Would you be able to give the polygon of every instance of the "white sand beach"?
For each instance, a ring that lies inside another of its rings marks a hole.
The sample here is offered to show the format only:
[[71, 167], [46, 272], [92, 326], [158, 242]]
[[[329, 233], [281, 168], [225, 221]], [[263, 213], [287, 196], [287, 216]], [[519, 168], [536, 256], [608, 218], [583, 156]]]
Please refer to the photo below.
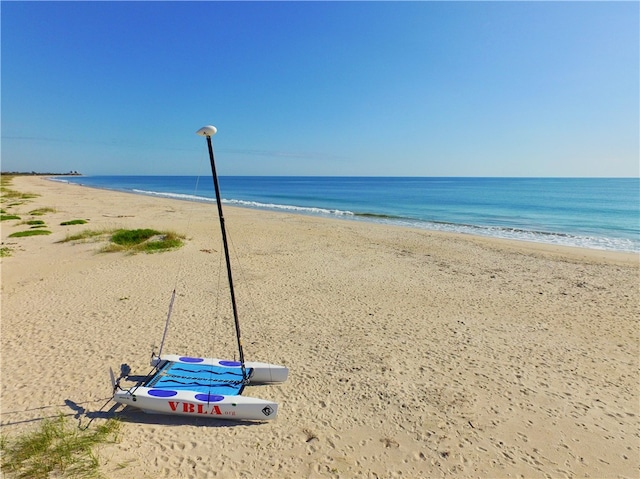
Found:
[[[37, 427], [43, 418], [64, 414], [84, 424], [121, 416], [124, 424], [119, 442], [99, 449], [102, 471], [108, 478], [566, 478], [640, 478], [640, 377], [639, 368], [640, 268], [638, 255], [507, 241], [358, 222], [225, 207], [225, 216], [233, 248], [239, 310], [246, 359], [285, 365], [291, 369], [288, 382], [275, 386], [247, 387], [245, 394], [279, 402], [279, 417], [273, 422], [242, 424], [209, 419], [152, 415], [111, 403], [108, 370], [128, 363], [135, 375], [148, 374], [151, 351], [159, 346], [173, 288], [177, 293], [165, 353], [233, 358], [235, 343], [215, 207], [205, 204], [99, 190], [35, 177], [15, 177], [12, 189], [40, 195], [10, 210], [25, 220], [36, 207], [55, 209], [41, 217], [52, 235], [16, 238], [7, 235], [29, 228], [15, 220], [2, 222], [2, 243], [13, 252], [2, 260], [1, 373], [1, 421], [3, 434], [14, 435]], [[178, 250], [154, 254], [99, 253], [103, 242], [59, 243], [69, 234], [87, 229], [146, 228], [175, 231], [187, 236], [186, 244]], [[87, 225], [61, 226], [61, 221], [88, 219]]]

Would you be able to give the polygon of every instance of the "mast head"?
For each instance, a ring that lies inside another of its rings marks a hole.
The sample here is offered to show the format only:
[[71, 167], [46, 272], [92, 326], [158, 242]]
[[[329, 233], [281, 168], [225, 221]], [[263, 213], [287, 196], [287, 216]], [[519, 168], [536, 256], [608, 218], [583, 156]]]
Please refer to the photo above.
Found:
[[208, 137], [210, 137], [216, 134], [217, 130], [216, 126], [208, 125], [199, 129], [196, 133], [197, 134], [201, 136]]

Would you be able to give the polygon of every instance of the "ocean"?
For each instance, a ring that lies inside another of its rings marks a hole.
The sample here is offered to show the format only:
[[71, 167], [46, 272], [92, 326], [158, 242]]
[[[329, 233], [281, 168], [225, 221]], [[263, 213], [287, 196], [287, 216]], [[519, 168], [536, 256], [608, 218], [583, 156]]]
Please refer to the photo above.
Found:
[[[219, 180], [223, 203], [243, 207], [280, 211], [402, 226], [604, 250], [640, 252], [640, 178], [534, 178], [400, 177], [308, 177], [222, 176]], [[216, 201], [211, 176], [64, 176], [55, 179], [92, 187], [193, 201]]]

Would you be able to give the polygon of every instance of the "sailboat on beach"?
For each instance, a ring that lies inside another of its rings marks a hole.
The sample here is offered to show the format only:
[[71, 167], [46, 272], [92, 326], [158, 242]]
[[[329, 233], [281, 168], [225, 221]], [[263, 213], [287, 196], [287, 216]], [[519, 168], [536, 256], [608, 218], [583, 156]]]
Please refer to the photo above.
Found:
[[[113, 399], [121, 404], [138, 408], [146, 412], [223, 419], [264, 421], [274, 419], [278, 411], [277, 403], [267, 400], [242, 395], [245, 386], [281, 383], [288, 379], [288, 367], [259, 362], [245, 361], [240, 331], [227, 238], [211, 138], [218, 130], [213, 126], [206, 126], [195, 132], [206, 138], [208, 148], [220, 222], [238, 349], [239, 361], [168, 354], [161, 354], [169, 323], [168, 317], [158, 355], [152, 355], [151, 364], [154, 369], [148, 376], [129, 389], [122, 388], [111, 370]], [[171, 299], [170, 312], [175, 290]]]

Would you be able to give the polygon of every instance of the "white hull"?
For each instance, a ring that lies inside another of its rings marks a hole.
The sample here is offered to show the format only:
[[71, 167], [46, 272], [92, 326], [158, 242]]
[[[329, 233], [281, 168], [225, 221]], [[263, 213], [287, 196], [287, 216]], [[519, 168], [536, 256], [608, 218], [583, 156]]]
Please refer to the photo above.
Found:
[[[179, 415], [185, 416], [220, 419], [265, 421], [275, 419], [278, 409], [277, 403], [271, 401], [239, 395], [204, 394], [200, 391], [190, 390], [176, 390], [142, 386], [135, 386], [127, 390], [117, 387], [112, 376], [115, 391], [113, 398], [117, 403], [138, 408], [148, 413]], [[246, 370], [252, 370], [248, 385], [271, 384], [287, 381], [288, 367], [258, 362], [245, 362]], [[189, 365], [208, 365], [241, 370], [240, 364], [234, 361], [211, 358], [196, 358], [177, 355], [164, 355], [160, 358], [152, 358], [151, 365], [159, 369], [167, 362]]]
[[129, 390], [117, 390], [114, 395], [114, 400], [119, 403], [141, 409], [146, 413], [166, 414], [218, 419], [245, 420], [253, 420], [262, 421], [276, 419], [278, 408], [277, 403], [257, 398], [248, 397], [240, 395], [236, 396], [213, 396], [214, 401], [204, 401], [196, 398], [197, 392], [191, 391], [180, 391], [171, 397], [156, 397], [149, 394], [152, 388], [140, 387]]

